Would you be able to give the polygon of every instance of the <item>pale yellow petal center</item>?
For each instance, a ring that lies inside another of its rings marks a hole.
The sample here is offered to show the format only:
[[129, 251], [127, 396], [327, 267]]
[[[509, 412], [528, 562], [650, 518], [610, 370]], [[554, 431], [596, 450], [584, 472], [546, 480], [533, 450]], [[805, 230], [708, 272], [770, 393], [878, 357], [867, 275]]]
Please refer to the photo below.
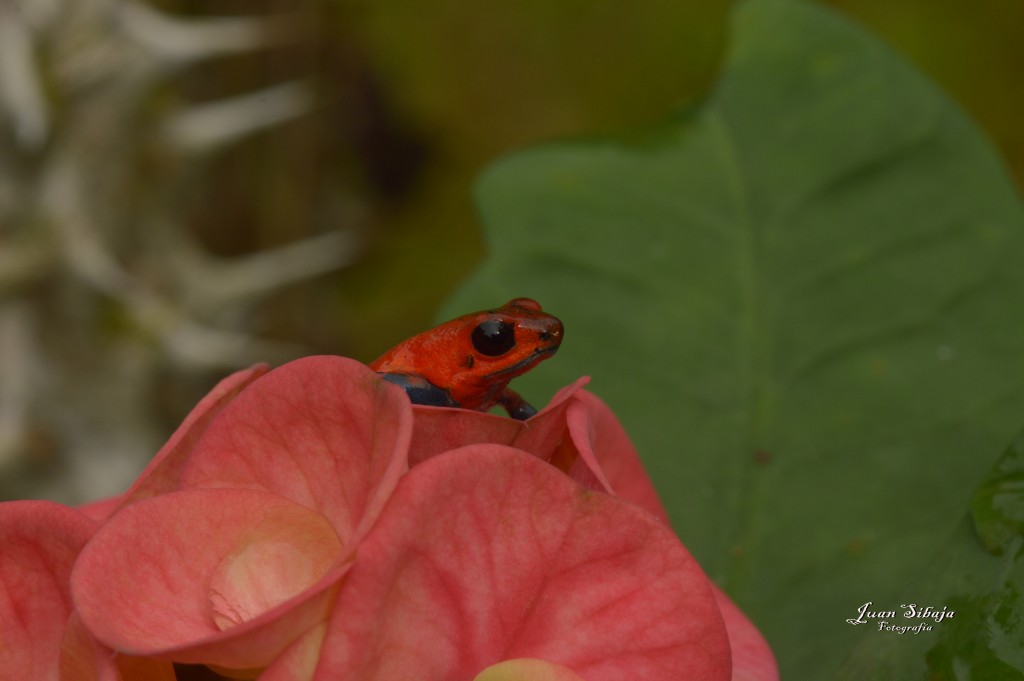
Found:
[[507, 660], [488, 667], [479, 673], [472, 681], [585, 681], [582, 677], [566, 667], [549, 661], [528, 658]]
[[212, 618], [219, 629], [224, 630], [250, 620], [298, 595], [318, 582], [341, 557], [343, 546], [331, 524], [322, 515], [299, 505], [276, 505], [260, 522], [243, 533], [235, 547], [219, 564], [210, 581], [209, 595]]

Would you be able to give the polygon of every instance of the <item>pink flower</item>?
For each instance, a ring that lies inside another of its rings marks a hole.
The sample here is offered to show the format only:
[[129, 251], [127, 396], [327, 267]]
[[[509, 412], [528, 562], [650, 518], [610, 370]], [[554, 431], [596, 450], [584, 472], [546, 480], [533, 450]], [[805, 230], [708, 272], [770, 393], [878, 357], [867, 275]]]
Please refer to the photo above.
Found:
[[90, 679], [109, 681], [162, 681], [174, 678], [170, 665], [149, 660], [131, 660], [117, 655], [97, 642], [86, 630], [72, 609], [68, 582], [72, 567], [81, 549], [96, 531], [97, 523], [83, 514], [58, 504], [42, 501], [14, 501], [0, 504], [0, 651], [0, 678], [75, 681]]
[[[259, 366], [227, 378], [197, 407], [126, 494], [82, 510], [20, 509], [37, 527], [74, 526], [67, 547], [52, 552], [61, 568], [47, 567], [55, 604], [42, 619], [62, 622], [60, 641], [34, 648], [37, 659], [83, 670], [72, 678], [108, 678], [97, 658], [116, 650], [123, 678], [174, 678], [167, 664], [151, 677], [131, 677], [130, 660], [205, 664], [233, 677], [283, 681], [416, 678], [425, 681], [600, 680], [625, 678], [771, 681], [778, 678], [771, 651], [746, 617], [708, 579], [667, 525], [667, 517], [630, 441], [609, 408], [583, 388], [585, 378], [560, 392], [542, 412], [525, 422], [471, 411], [411, 406], [403, 391], [354, 361], [336, 357], [311, 357], [268, 372]], [[21, 660], [0, 660], [0, 673], [26, 668]], [[45, 567], [32, 565], [26, 572], [41, 580]], [[23, 638], [45, 637], [39, 626]], [[10, 569], [0, 555], [0, 578]]]
[[129, 496], [148, 489], [173, 490], [123, 506], [98, 532], [81, 554], [71, 579], [74, 601], [88, 629], [112, 648], [133, 654], [241, 670], [265, 666], [298, 636], [328, 616], [340, 580], [351, 565], [361, 540], [372, 526], [405, 468], [413, 417], [405, 394], [354, 361], [333, 357], [314, 357], [295, 361], [252, 382], [215, 417], [181, 461], [176, 449], [135, 486]]
[[710, 681], [731, 678], [728, 637], [708, 581], [673, 533], [649, 513], [616, 497], [587, 490], [551, 466], [518, 450], [498, 445], [472, 445], [434, 457], [405, 475], [341, 588], [313, 678], [361, 681], [414, 678], [424, 681], [470, 680], [483, 670], [507, 660], [529, 658], [553, 662], [590, 681], [636, 678], [652, 680], [690, 678]]
[[[582, 393], [569, 411], [567, 419], [571, 440], [580, 453], [580, 459], [585, 462], [597, 462], [607, 491], [636, 504], [667, 524], [668, 516], [628, 436], [608, 406], [592, 394]], [[732, 681], [776, 681], [779, 677], [776, 663], [770, 647], [753, 624], [722, 590], [708, 580], [727, 630], [732, 654]]]
[[[600, 490], [634, 503], [667, 525], [668, 516], [627, 434], [606, 404], [594, 395], [582, 389], [588, 379], [581, 379], [558, 393], [544, 410], [526, 423], [477, 412], [414, 406], [417, 419], [413, 448], [423, 459], [437, 451], [431, 444], [439, 439], [449, 447], [475, 442], [492, 441], [519, 447], [558, 467], [586, 488]], [[778, 677], [777, 665], [770, 647], [757, 629], [727, 595], [712, 582], [708, 581], [726, 627], [732, 654], [732, 681], [776, 681]]]

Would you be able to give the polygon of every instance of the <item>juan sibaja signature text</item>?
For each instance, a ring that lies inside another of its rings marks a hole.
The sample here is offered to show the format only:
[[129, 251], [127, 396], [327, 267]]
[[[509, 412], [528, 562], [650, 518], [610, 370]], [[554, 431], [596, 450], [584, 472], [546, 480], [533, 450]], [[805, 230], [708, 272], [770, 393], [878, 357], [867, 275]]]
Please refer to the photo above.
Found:
[[[916, 634], [925, 631], [931, 631], [931, 621], [939, 623], [954, 616], [956, 612], [944, 606], [940, 609], [929, 606], [922, 607], [913, 603], [900, 605], [902, 612], [894, 610], [871, 610], [872, 602], [866, 602], [858, 609], [856, 618], [851, 618], [846, 620], [849, 624], [856, 625], [872, 623], [876, 623], [879, 631], [890, 631], [900, 634], [911, 632]], [[905, 620], [917, 620], [916, 624], [910, 624]], [[904, 619], [902, 625], [898, 619], [901, 615]]]

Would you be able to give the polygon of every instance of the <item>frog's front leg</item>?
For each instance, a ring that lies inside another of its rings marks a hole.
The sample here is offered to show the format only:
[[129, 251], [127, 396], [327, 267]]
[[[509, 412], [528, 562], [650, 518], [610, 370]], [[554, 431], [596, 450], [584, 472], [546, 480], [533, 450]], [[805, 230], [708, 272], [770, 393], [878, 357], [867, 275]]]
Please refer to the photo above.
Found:
[[534, 407], [527, 402], [517, 393], [505, 386], [498, 398], [498, 402], [507, 412], [511, 418], [519, 420], [525, 420], [535, 415], [537, 411]]

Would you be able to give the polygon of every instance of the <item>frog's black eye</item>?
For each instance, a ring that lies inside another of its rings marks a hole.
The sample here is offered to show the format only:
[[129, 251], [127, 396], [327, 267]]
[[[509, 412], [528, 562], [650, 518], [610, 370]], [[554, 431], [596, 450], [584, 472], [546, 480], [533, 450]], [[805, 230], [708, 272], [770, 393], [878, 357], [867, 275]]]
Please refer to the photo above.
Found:
[[472, 332], [472, 342], [475, 350], [484, 355], [494, 357], [505, 354], [515, 346], [515, 329], [513, 324], [499, 319], [488, 319], [474, 328]]

